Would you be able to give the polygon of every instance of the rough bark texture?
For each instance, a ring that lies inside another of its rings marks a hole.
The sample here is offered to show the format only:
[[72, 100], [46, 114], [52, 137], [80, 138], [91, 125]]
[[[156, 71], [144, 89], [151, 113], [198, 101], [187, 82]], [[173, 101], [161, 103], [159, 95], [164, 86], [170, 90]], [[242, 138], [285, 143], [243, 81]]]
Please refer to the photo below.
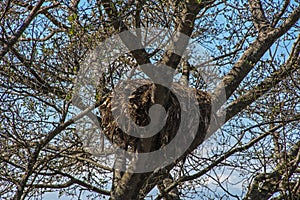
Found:
[[[174, 46], [175, 47], [174, 52], [178, 52], [178, 54], [167, 52], [163, 57], [161, 63], [176, 69], [181, 59], [181, 55], [185, 49], [188, 42], [188, 38], [186, 37], [191, 35], [194, 28], [193, 24], [199, 11], [207, 5], [213, 3], [213, 1], [209, 1], [204, 3], [200, 3], [197, 1], [190, 1], [185, 4], [185, 8], [182, 12], [182, 21], [178, 22], [178, 35], [175, 37]], [[139, 174], [133, 174], [129, 171], [123, 175], [121, 180], [118, 185], [114, 186], [116, 192], [112, 192], [112, 199], [138, 199], [140, 190], [144, 183], [151, 173]], [[166, 88], [159, 85], [153, 85], [152, 92], [152, 97], [153, 103], [157, 103], [165, 106], [168, 104], [170, 97], [170, 93]], [[114, 26], [116, 30], [128, 30], [124, 24], [120, 21], [115, 18], [116, 14], [116, 9], [107, 1], [101, 1], [102, 5], [105, 7], [106, 11], [112, 20], [115, 20]], [[149, 60], [145, 59], [147, 57], [146, 53], [143, 49], [141, 50], [136, 50], [132, 52], [137, 61], [140, 65], [142, 64], [149, 63]], [[141, 146], [147, 146], [147, 151], [157, 148], [156, 140], [157, 142], [159, 136], [155, 136], [155, 137], [151, 139], [147, 139], [143, 141]], [[122, 39], [124, 43], [128, 45], [129, 49], [132, 41], [139, 41], [138, 38], [133, 38], [135, 37], [130, 35], [131, 39]], [[189, 150], [189, 152], [193, 150], [198, 145], [202, 142], [204, 137], [200, 139], [195, 140]], [[147, 73], [147, 69], [144, 69], [145, 73], [151, 77], [154, 75]], [[170, 76], [170, 81], [172, 81], [172, 76]], [[184, 33], [184, 37], [180, 35]], [[205, 131], [201, 133], [205, 135]], [[206, 129], [205, 127], [202, 128]]]
[[[280, 37], [299, 19], [300, 13], [300, 8], [296, 9], [286, 22], [279, 28], [272, 27], [265, 16], [260, 1], [250, 1], [250, 8], [253, 18], [253, 22], [259, 32], [257, 39], [253, 43], [243, 54], [230, 71], [224, 78], [219, 90], [214, 93], [213, 100], [217, 105], [221, 106], [225, 102], [217, 102], [221, 99], [223, 85], [228, 99], [251, 70], [276, 40]], [[184, 37], [179, 36], [182, 33], [190, 37], [193, 30], [193, 24], [196, 16], [202, 7], [202, 5], [196, 2], [188, 2], [183, 13], [183, 17], [178, 27], [179, 33], [175, 39], [174, 46], [181, 49], [175, 49], [175, 52], [182, 52], [185, 48], [187, 42]], [[126, 172], [120, 183], [116, 188], [117, 193], [114, 194], [112, 198], [137, 198], [144, 181], [148, 178], [151, 173], [143, 174], [131, 174], [130, 172]], [[152, 90], [152, 98], [156, 104], [157, 103], [164, 105], [169, 101], [169, 92], [163, 87], [159, 86], [155, 86]], [[172, 67], [175, 69], [180, 61], [181, 57], [178, 54], [167, 52], [163, 58], [162, 63]], [[243, 105], [234, 107], [236, 111], [228, 113], [226, 120], [227, 121], [236, 113], [240, 112], [244, 108], [258, 98], [258, 96], [255, 97], [246, 102], [242, 101]], [[133, 52], [133, 56], [138, 60], [139, 64], [149, 62], [144, 60], [140, 59], [139, 55], [145, 55], [145, 52], [141, 52], [139, 50]], [[193, 142], [193, 143], [189, 149], [189, 153], [198, 146], [203, 140], [203, 138]], [[133, 186], [134, 190], [127, 187], [128, 185]], [[117, 24], [121, 24], [121, 29], [124, 29], [122, 22]], [[153, 150], [152, 143], [149, 148]], [[147, 142], [157, 141], [153, 139]], [[216, 130], [211, 130], [209, 131], [213, 132]], [[120, 27], [114, 27], [119, 29]]]
[[[300, 141], [294, 145], [292, 149], [289, 153], [285, 158], [283, 162], [279, 164], [273, 172], [267, 173], [263, 173], [259, 174], [255, 177], [253, 182], [246, 195], [245, 200], [258, 199], [266, 200], [273, 196], [274, 193], [281, 191], [286, 191], [287, 187], [292, 188], [291, 193], [287, 194], [283, 193], [283, 195], [278, 198], [285, 199], [299, 199], [299, 179], [294, 181], [288, 181], [291, 177], [291, 176], [299, 166], [300, 162]], [[288, 163], [288, 165], [285, 164]]]

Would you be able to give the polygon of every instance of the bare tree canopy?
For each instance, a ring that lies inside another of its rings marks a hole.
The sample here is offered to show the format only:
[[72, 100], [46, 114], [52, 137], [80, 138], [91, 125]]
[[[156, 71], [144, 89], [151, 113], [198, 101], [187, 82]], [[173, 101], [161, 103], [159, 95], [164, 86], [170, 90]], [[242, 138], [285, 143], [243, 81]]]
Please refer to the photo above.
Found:
[[300, 197], [300, 0], [240, 0], [197, 0], [175, 1], [159, 0], [152, 1], [140, 0], [61, 0], [57, 1], [41, 0], [3, 0], [0, 6], [0, 199], [43, 199], [48, 196], [63, 197], [71, 199], [111, 199], [115, 200], [150, 199], [283, 199], [296, 200]]

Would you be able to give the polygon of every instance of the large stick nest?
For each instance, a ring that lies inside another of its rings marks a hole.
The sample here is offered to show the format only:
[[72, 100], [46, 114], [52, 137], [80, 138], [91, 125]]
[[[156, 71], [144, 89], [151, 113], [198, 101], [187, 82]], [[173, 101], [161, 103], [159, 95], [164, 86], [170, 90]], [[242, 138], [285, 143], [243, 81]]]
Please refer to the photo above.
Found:
[[[156, 150], [169, 143], [173, 139], [177, 132], [180, 123], [197, 123], [192, 120], [185, 122], [180, 117], [181, 109], [178, 100], [172, 91], [170, 97], [167, 103], [164, 107], [167, 113], [167, 117], [166, 122], [162, 129], [154, 136], [146, 140], [129, 135], [120, 128], [112, 112], [117, 106], [112, 102], [113, 94], [111, 93], [107, 96], [103, 104], [99, 108], [101, 114], [103, 131], [107, 138], [113, 143], [126, 150], [142, 152], [144, 151], [141, 146], [141, 143], [146, 142], [153, 142], [151, 151]], [[134, 91], [129, 97], [129, 101], [124, 98], [118, 98], [118, 103], [122, 108], [122, 112], [126, 113], [138, 126], [145, 126], [150, 123], [149, 108], [153, 105], [152, 92], [155, 85], [145, 80], [140, 80], [141, 86], [135, 89], [136, 85], [129, 83], [125, 88]], [[189, 148], [188, 151], [191, 151], [203, 142], [210, 121], [211, 111], [211, 96], [206, 92], [190, 88], [190, 91], [197, 95], [196, 96], [200, 113], [200, 119], [198, 123], [198, 129], [196, 136]], [[172, 86], [178, 96], [186, 93], [186, 87], [174, 82]], [[189, 130], [186, 130], [186, 134], [189, 134]], [[194, 119], [191, 115], [189, 119]]]

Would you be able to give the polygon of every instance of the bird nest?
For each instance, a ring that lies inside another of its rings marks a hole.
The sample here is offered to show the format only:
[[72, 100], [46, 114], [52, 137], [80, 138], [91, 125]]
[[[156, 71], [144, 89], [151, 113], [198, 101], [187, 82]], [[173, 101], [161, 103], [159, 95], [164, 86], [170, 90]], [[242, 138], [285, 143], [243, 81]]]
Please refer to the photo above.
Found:
[[[165, 119], [158, 119], [158, 121], [164, 121], [165, 123], [158, 133], [145, 139], [129, 135], [126, 130], [122, 129], [118, 124], [117, 116], [113, 114], [115, 109], [121, 110], [122, 113], [133, 121], [137, 125], [141, 127], [146, 126], [151, 122], [149, 115], [150, 108], [154, 105], [152, 96], [153, 94], [153, 89], [155, 85], [146, 80], [139, 80], [139, 87], [136, 88], [136, 82], [128, 83], [124, 89], [124, 95], [127, 89], [129, 91], [134, 91], [129, 95], [119, 96], [116, 104], [113, 99], [116, 94], [110, 93], [99, 108], [101, 114], [103, 131], [106, 136], [110, 141], [112, 143], [128, 151], [139, 151], [137, 152], [154, 151], [168, 144], [175, 136], [181, 123], [188, 123], [186, 133], [188, 136], [189, 132], [189, 126], [194, 125], [198, 122], [198, 127], [196, 135], [190, 145], [189, 150], [192, 150], [198, 146], [204, 139], [210, 121], [211, 111], [211, 96], [206, 92], [190, 88], [189, 91], [195, 94], [200, 113], [199, 120], [197, 121], [193, 121], [194, 116], [190, 116], [188, 121], [180, 119], [182, 110], [184, 106], [179, 102], [177, 96], [181, 97], [187, 94], [187, 88], [177, 83], [172, 83], [172, 91], [169, 96], [168, 100], [164, 107], [166, 111], [166, 115]], [[142, 144], [151, 142], [151, 148], [146, 151]]]

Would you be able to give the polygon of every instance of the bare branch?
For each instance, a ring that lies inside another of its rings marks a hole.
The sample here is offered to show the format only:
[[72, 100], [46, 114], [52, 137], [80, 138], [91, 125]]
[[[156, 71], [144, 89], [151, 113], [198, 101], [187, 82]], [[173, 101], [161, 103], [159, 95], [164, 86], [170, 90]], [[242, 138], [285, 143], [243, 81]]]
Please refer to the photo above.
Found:
[[221, 163], [234, 154], [248, 149], [254, 145], [259, 141], [263, 139], [271, 134], [275, 131], [282, 127], [284, 125], [279, 125], [262, 134], [258, 137], [252, 140], [248, 143], [240, 147], [234, 148], [230, 150], [216, 160], [211, 164], [204, 169], [192, 175], [186, 176], [183, 177], [178, 179], [177, 181], [172, 184], [167, 188], [166, 188], [165, 192], [169, 192], [170, 191], [179, 184], [186, 181], [193, 180], [200, 177], [209, 171], [213, 168]]
[[[119, 14], [115, 6], [111, 1], [107, 0], [101, 0], [97, 1], [102, 4], [107, 14], [112, 21], [112, 24], [115, 30], [119, 33], [120, 33], [127, 30], [126, 35], [121, 35], [121, 38], [124, 43], [131, 52], [134, 57], [137, 61], [139, 65], [142, 65], [150, 62], [148, 53], [146, 52], [141, 42], [141, 38], [138, 38], [130, 32], [128, 28], [119, 16]], [[154, 76], [147, 73], [150, 70], [145, 70], [145, 73], [151, 77]]]
[[272, 27], [275, 27], [285, 12], [290, 2], [290, 0], [284, 0], [284, 3], [281, 9], [278, 13], [275, 14], [272, 24]]
[[[281, 189], [281, 185], [287, 185], [283, 182], [285, 182], [291, 177], [298, 166], [299, 165], [300, 151], [300, 142], [297, 142], [289, 152], [286, 159], [289, 163], [287, 166], [285, 162], [283, 162], [279, 163], [274, 171], [267, 173], [262, 173], [257, 175], [254, 180], [246, 195], [245, 200], [256, 199], [268, 200], [276, 191], [285, 190], [285, 187]], [[286, 174], [286, 169], [285, 171], [286, 166], [288, 169], [288, 174]], [[288, 176], [286, 177], [283, 176]]]
[[261, 1], [259, 0], [249, 0], [250, 12], [251, 10], [254, 25], [259, 32], [266, 30], [266, 28], [270, 25], [264, 13], [264, 11], [262, 7]]
[[292, 48], [292, 53], [286, 64], [285, 63], [282, 67], [275, 71], [267, 78], [258, 85], [252, 90], [241, 96], [236, 100], [229, 105], [226, 109], [226, 122], [242, 110], [264, 94], [291, 74], [294, 70], [299, 70], [300, 60], [300, 35]]
[[220, 102], [220, 96], [222, 96], [223, 88], [224, 86], [225, 90], [227, 99], [229, 98], [242, 81], [248, 74], [265, 53], [272, 45], [276, 40], [284, 34], [299, 20], [300, 14], [300, 5], [294, 11], [287, 19], [283, 25], [276, 29], [272, 29], [268, 30], [265, 34], [259, 36], [245, 52], [236, 63], [226, 76], [223, 77], [222, 83], [218, 87], [214, 93], [214, 100], [216, 104], [220, 107], [225, 102]]
[[28, 16], [24, 21], [20, 28], [19, 28], [10, 40], [4, 44], [4, 48], [1, 50], [0, 55], [0, 59], [2, 59], [9, 50], [18, 40], [22, 34], [26, 29], [34, 18], [38, 12], [40, 8], [44, 2], [46, 0], [40, 0], [36, 5], [31, 11]]
[[84, 187], [92, 191], [96, 192], [100, 194], [106, 195], [110, 195], [110, 191], [109, 191], [102, 189], [99, 188], [78, 179], [74, 177], [69, 174], [56, 170], [52, 169], [54, 172], [63, 176], [67, 177], [71, 179], [72, 183], [75, 183]]

